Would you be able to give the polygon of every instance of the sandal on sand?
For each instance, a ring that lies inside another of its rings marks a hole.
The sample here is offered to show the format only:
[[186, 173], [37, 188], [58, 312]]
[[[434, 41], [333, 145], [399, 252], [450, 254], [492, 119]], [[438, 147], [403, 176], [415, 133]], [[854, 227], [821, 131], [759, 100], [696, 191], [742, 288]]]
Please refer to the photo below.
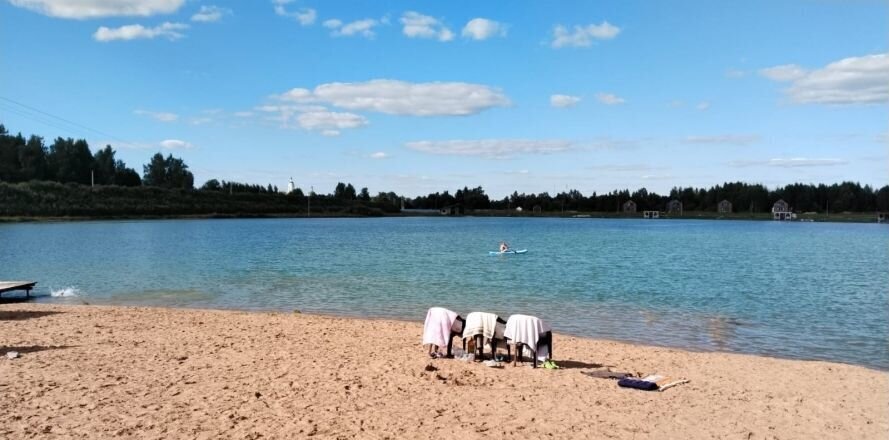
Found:
[[560, 368], [554, 361], [550, 360], [546, 360], [543, 364], [543, 368], [548, 369], [560, 369]]

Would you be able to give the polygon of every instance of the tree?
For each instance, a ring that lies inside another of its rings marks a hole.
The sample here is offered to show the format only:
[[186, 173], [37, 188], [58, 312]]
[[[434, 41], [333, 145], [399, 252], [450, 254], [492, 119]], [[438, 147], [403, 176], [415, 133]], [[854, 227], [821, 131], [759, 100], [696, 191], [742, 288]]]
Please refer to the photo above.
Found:
[[221, 191], [222, 187], [220, 183], [217, 179], [211, 179], [204, 183], [204, 185], [199, 189], [202, 191]]
[[166, 161], [161, 153], [157, 153], [150, 159], [149, 163], [143, 166], [143, 183], [147, 186], [166, 186], [167, 182], [166, 169]]
[[174, 158], [171, 154], [165, 159], [166, 170], [166, 174], [168, 181], [168, 187], [172, 188], [187, 189], [193, 189], [194, 185], [194, 178], [192, 173], [188, 171], [188, 167], [181, 158]]
[[145, 185], [169, 188], [189, 189], [193, 189], [194, 183], [194, 178], [192, 173], [188, 171], [188, 167], [181, 158], [174, 158], [171, 153], [166, 159], [161, 153], [156, 153], [151, 159], [149, 163], [143, 166], [144, 181]]
[[338, 182], [336, 186], [333, 194], [334, 198], [342, 200], [343, 199], [345, 199], [346, 186], [343, 182]]
[[19, 160], [19, 150], [20, 146], [25, 144], [24, 139], [20, 134], [17, 136], [9, 136], [4, 126], [0, 125], [0, 181], [5, 181], [16, 182], [21, 180], [20, 171], [21, 166]]
[[94, 156], [94, 164], [95, 184], [108, 185], [113, 184], [116, 176], [116, 168], [115, 153], [110, 145], [106, 145], [106, 147], [96, 152]]
[[354, 187], [351, 183], [348, 183], [345, 188], [344, 193], [344, 198], [348, 200], [354, 200], [356, 197], [356, 191]]
[[46, 148], [41, 137], [33, 135], [28, 140], [26, 144], [20, 147], [18, 157], [21, 168], [20, 173], [20, 177], [22, 181], [39, 180], [47, 180], [49, 176], [47, 171], [47, 155]]
[[142, 184], [142, 180], [139, 175], [134, 169], [126, 167], [121, 160], [116, 161], [114, 184], [120, 186], [130, 187], [141, 186]]
[[370, 195], [367, 187], [363, 187], [358, 197], [358, 199], [363, 201], [368, 202], [370, 201]]
[[87, 184], [91, 183], [91, 173], [93, 165], [93, 156], [86, 141], [81, 139], [76, 141], [71, 138], [66, 139], [58, 137], [50, 147], [50, 151], [47, 157], [50, 173], [56, 181], [63, 182], [74, 182], [83, 184]]

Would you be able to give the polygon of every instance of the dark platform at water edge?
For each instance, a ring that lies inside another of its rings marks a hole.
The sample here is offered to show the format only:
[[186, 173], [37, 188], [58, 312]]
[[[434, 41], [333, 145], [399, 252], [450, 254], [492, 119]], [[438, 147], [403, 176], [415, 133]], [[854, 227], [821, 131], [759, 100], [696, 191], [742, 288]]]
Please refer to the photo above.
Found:
[[0, 281], [0, 298], [4, 292], [23, 290], [26, 292], [26, 298], [30, 298], [30, 292], [35, 286], [38, 282], [26, 281]]

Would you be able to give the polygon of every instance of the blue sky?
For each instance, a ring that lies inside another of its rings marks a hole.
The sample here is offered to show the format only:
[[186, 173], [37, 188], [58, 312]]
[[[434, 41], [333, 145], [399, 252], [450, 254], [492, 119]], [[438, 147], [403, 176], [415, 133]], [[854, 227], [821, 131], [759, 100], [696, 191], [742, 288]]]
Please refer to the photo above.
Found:
[[587, 194], [626, 188], [665, 192], [674, 186], [706, 186], [738, 180], [776, 186], [794, 182], [829, 183], [850, 180], [881, 186], [889, 183], [889, 38], [889, 2], [883, 1], [569, 1], [561, 2], [389, 1], [355, 2], [292, 0], [1, 0], [0, 5], [0, 121], [13, 131], [88, 139], [94, 149], [111, 143], [123, 160], [138, 170], [157, 151], [183, 157], [200, 183], [212, 178], [285, 186], [290, 175], [299, 187], [330, 193], [337, 181], [411, 196], [481, 184], [494, 198], [513, 192], [559, 192], [571, 187]]

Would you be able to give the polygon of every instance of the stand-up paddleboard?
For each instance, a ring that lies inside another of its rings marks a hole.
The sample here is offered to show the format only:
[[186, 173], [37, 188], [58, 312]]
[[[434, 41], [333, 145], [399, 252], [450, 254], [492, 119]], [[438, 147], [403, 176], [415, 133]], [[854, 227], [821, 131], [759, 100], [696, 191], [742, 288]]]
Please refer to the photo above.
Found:
[[527, 253], [527, 249], [522, 249], [520, 250], [508, 250], [503, 252], [495, 251], [489, 251], [489, 255], [500, 255], [519, 254], [523, 254]]

